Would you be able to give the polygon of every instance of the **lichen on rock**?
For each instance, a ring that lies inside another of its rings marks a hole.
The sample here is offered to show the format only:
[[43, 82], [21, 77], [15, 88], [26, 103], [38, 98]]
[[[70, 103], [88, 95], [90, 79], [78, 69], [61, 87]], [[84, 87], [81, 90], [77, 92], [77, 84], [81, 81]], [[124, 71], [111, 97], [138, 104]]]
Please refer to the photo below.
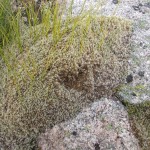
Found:
[[45, 150], [49, 149], [60, 150], [60, 149], [65, 150], [78, 150], [76, 149], [84, 150], [93, 149], [97, 150], [102, 149], [106, 150], [107, 149], [113, 149], [118, 150], [122, 149], [131, 150], [140, 150], [137, 139], [134, 136], [131, 129], [130, 124], [129, 126], [128, 114], [124, 107], [119, 101], [115, 101], [111, 99], [103, 98], [93, 103], [88, 108], [84, 108], [81, 113], [78, 114], [75, 118], [62, 123], [56, 125], [51, 129], [47, 129], [44, 133], [39, 136], [38, 141], [38, 145], [41, 150]]

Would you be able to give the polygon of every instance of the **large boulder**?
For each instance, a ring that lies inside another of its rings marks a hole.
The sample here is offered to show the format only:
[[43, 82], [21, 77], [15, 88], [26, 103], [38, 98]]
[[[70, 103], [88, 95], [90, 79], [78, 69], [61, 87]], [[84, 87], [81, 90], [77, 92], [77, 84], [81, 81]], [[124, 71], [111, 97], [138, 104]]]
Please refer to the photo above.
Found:
[[51, 129], [47, 129], [47, 131], [39, 136], [38, 142], [40, 150], [78, 150], [76, 149], [87, 150], [89, 149], [94, 150], [106, 149], [125, 150], [123, 149], [130, 150], [140, 150], [140, 148], [138, 144], [138, 142], [134, 136], [130, 127], [128, 115], [122, 104], [118, 101], [113, 101], [112, 99], [108, 99], [102, 98], [101, 100], [93, 103], [90, 107], [86, 108], [73, 119], [62, 123], [55, 126]]

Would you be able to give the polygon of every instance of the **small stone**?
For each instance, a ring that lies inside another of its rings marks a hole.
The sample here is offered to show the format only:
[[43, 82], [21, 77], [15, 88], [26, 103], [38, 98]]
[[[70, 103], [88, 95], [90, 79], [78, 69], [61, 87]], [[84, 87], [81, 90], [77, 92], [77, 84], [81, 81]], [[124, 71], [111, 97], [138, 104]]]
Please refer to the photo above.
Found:
[[132, 82], [133, 80], [133, 76], [131, 74], [127, 76], [126, 81], [128, 83]]
[[150, 8], [150, 2], [149, 2], [144, 5], [144, 6]]
[[96, 143], [94, 144], [95, 150], [100, 150], [100, 147], [98, 143]]
[[132, 96], [137, 96], [133, 91]]
[[76, 136], [78, 134], [76, 133], [78, 132], [74, 131], [73, 130], [72, 135]]
[[141, 48], [143, 45], [143, 43], [141, 41], [140, 44]]
[[[78, 147], [83, 147], [79, 149], [86, 150], [105, 150], [107, 149], [116, 150], [116, 144], [118, 148], [118, 150], [124, 149], [124, 145], [130, 150], [134, 149], [135, 150], [140, 150], [139, 145], [137, 140], [133, 135], [130, 125], [128, 117], [127, 112], [124, 108], [120, 101], [114, 101], [111, 99], [103, 98], [96, 102], [95, 102], [87, 108], [84, 108], [82, 112], [81, 113], [77, 115], [77, 117], [71, 120], [67, 121], [55, 126], [54, 128], [46, 131], [46, 133], [40, 135], [38, 142], [38, 147], [42, 150], [51, 150], [49, 149], [56, 150], [60, 150], [64, 149], [69, 150], [74, 149], [78, 150]], [[75, 128], [76, 129], [72, 129], [70, 132], [76, 131], [78, 136], [76, 141], [73, 136], [67, 136], [69, 135], [64, 132], [69, 130], [68, 127], [72, 127], [73, 124]], [[106, 124], [114, 124], [115, 121], [115, 126], [110, 130], [109, 131], [107, 127], [106, 129]], [[89, 126], [91, 127], [87, 130], [84, 129], [86, 128], [82, 128], [87, 126], [87, 121]], [[104, 110], [105, 109], [105, 113], [101, 116], [102, 118], [100, 119], [101, 112], [103, 112]], [[125, 140], [121, 140], [122, 138], [122, 134], [120, 134], [121, 132], [125, 138]], [[105, 122], [101, 122], [102, 119], [107, 121]], [[119, 135], [118, 133], [118, 129], [117, 131], [116, 128], [119, 128]], [[81, 118], [85, 118], [86, 115], [86, 120]], [[80, 129], [80, 134], [78, 133], [79, 131]], [[118, 135], [117, 139], [115, 137]], [[62, 128], [60, 131], [60, 127]], [[94, 119], [93, 117], [94, 114]]]
[[114, 4], [118, 4], [118, 0], [114, 0], [112, 1]]
[[141, 8], [140, 10], [139, 8], [139, 12], [142, 12]]
[[146, 49], [148, 47], [145, 45], [144, 44], [143, 49]]
[[141, 3], [139, 3], [139, 7], [142, 7], [144, 5]]
[[143, 71], [139, 71], [138, 74], [140, 77], [144, 77], [145, 72]]
[[135, 11], [138, 11], [140, 9], [139, 6], [132, 6]]

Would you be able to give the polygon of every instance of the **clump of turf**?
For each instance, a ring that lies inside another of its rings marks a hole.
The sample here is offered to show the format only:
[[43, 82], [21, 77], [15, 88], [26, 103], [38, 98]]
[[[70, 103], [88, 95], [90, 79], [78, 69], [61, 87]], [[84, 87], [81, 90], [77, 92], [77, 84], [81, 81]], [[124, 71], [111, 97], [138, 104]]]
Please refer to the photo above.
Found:
[[[110, 96], [112, 93], [112, 89], [118, 86], [122, 81], [127, 68], [127, 62], [130, 51], [130, 45], [131, 25], [128, 21], [113, 17], [102, 17], [78, 16], [78, 17], [62, 20], [55, 17], [49, 27], [45, 23], [34, 27], [27, 31], [22, 37], [23, 45], [23, 50], [21, 54], [15, 44], [5, 49], [3, 57], [0, 61], [0, 72], [1, 76], [0, 81], [0, 108], [1, 112], [0, 119], [0, 129], [1, 127], [0, 140], [1, 144], [7, 149], [32, 149], [35, 145], [35, 140], [39, 133], [48, 127], [48, 128], [75, 115], [83, 106], [85, 106], [92, 101], [103, 96]], [[41, 36], [47, 32], [46, 36]]]

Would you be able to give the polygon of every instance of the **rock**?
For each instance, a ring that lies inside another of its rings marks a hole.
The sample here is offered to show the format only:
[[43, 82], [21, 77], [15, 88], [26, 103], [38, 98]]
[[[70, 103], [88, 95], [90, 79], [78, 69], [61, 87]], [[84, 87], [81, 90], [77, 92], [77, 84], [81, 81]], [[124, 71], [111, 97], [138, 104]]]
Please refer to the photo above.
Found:
[[132, 6], [135, 11], [138, 11], [143, 13], [144, 11], [142, 9], [143, 4], [141, 3], [138, 4], [140, 5], [134, 6], [136, 5]]
[[78, 132], [74, 131], [73, 130], [72, 135], [76, 136], [78, 134], [76, 133]]
[[140, 46], [142, 47], [143, 46], [143, 42], [140, 42]]
[[[62, 123], [55, 126], [51, 129], [49, 129], [43, 134], [39, 136], [38, 143], [39, 147], [42, 150], [75, 150], [79, 149], [86, 150], [91, 149], [96, 150], [105, 149], [103, 150], [110, 149], [114, 149], [119, 150], [123, 149], [130, 150], [138, 150], [140, 149], [138, 143], [138, 142], [132, 133], [129, 123], [128, 116], [126, 110], [125, 110], [123, 105], [118, 101], [114, 101], [111, 99], [102, 98], [100, 101], [95, 102], [87, 108], [83, 109], [81, 113], [77, 115], [77, 117], [69, 121], [65, 122]], [[76, 131], [73, 133], [78, 133], [78, 136], [74, 136], [72, 131]]]
[[140, 9], [140, 7], [138, 6], [132, 6], [135, 11], [139, 11]]
[[144, 6], [150, 8], [150, 2], [148, 2], [144, 4]]
[[[117, 93], [116, 94], [116, 95], [120, 101], [125, 101], [125, 102], [127, 101], [132, 104], [136, 104], [141, 103], [145, 101], [150, 101], [149, 96], [150, 98], [150, 92], [149, 87], [143, 84], [137, 84], [137, 86], [134, 82], [131, 84], [125, 84], [121, 86], [123, 87], [120, 87]], [[144, 77], [141, 81], [139, 76], [139, 82], [143, 82], [144, 79], [145, 81]], [[133, 95], [137, 94], [136, 95], [136, 96]], [[133, 85], [134, 84], [136, 85]]]
[[140, 2], [138, 6], [141, 7], [144, 5], [141, 3]]
[[133, 77], [131, 73], [130, 75], [127, 76], [126, 81], [128, 83], [132, 82], [133, 81]]
[[133, 91], [132, 96], [137, 96]]
[[114, 0], [112, 1], [114, 4], [118, 4], [118, 0]]
[[140, 77], [144, 77], [145, 72], [143, 71], [139, 71], [138, 74]]
[[98, 143], [96, 143], [94, 144], [95, 150], [100, 150], [100, 147]]
[[143, 49], [146, 49], [147, 47], [147, 45], [145, 45], [144, 44]]

